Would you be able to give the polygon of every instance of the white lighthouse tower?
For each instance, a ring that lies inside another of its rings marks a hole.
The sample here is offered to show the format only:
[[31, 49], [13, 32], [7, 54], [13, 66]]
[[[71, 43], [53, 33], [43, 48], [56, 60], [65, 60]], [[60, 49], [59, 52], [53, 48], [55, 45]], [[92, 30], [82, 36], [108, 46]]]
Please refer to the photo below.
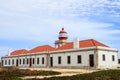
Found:
[[68, 37], [67, 33], [64, 29], [63, 27], [62, 29], [59, 33], [59, 37], [57, 38], [60, 40], [56, 40], [55, 43], [55, 47], [58, 48], [67, 43], [68, 41], [67, 42]]

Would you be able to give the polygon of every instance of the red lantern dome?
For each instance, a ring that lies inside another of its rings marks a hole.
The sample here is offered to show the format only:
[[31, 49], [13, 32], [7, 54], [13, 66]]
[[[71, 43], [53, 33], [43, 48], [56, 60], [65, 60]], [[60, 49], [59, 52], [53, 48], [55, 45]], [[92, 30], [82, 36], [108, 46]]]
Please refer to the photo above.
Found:
[[59, 40], [67, 40], [68, 38], [68, 37], [67, 33], [64, 29], [63, 27], [62, 29], [59, 33]]

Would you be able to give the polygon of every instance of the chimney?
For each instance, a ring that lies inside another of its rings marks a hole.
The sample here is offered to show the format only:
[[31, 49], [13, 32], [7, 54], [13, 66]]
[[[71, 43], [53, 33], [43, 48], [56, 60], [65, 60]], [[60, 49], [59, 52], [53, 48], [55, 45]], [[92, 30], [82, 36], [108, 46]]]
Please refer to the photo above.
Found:
[[77, 49], [79, 48], [79, 39], [76, 37], [73, 42], [74, 47], [72, 48]]
[[8, 48], [8, 56], [11, 56], [10, 50]]

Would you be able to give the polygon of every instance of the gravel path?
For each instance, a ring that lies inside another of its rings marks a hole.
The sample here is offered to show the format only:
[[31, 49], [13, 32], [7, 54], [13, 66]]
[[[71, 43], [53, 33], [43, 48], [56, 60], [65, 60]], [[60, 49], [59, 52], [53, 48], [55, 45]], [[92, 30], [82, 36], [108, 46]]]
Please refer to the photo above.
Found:
[[46, 78], [54, 77], [67, 76], [71, 76], [79, 74], [80, 73], [63, 73], [59, 75], [55, 75], [45, 76], [30, 76], [22, 77], [22, 79], [26, 79], [37, 78], [41, 79]]
[[[56, 75], [42, 76], [30, 76], [22, 77], [22, 79], [26, 79], [30, 78], [28, 79], [33, 78], [40, 78], [40, 79], [54, 77], [67, 76], [71, 76], [79, 74], [90, 73], [95, 71], [96, 70], [91, 70], [87, 69], [89, 70], [83, 69], [68, 69], [54, 68], [28, 68], [31, 70], [39, 70], [50, 71], [54, 71], [61, 72], [61, 74], [60, 75]], [[27, 68], [20, 68], [23, 69], [29, 69]]]

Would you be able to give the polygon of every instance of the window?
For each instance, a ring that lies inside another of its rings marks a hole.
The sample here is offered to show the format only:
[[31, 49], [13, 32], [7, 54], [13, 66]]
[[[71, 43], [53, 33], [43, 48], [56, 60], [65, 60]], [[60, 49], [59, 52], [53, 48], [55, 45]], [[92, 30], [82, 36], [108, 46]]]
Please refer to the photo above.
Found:
[[25, 59], [23, 59], [23, 64], [25, 64]]
[[29, 64], [29, 59], [27, 57], [27, 64]]
[[14, 66], [14, 60], [13, 58], [12, 63]]
[[33, 65], [35, 63], [35, 59], [33, 57]]
[[58, 59], [58, 64], [61, 64], [61, 56], [59, 56]]
[[21, 58], [20, 60], [20, 65], [21, 63]]
[[44, 57], [42, 57], [42, 64], [44, 64]]
[[10, 65], [10, 59], [8, 64]]
[[2, 60], [2, 67], [4, 63], [4, 60]]
[[112, 61], [115, 61], [115, 57], [116, 56], [112, 55]]
[[81, 63], [81, 55], [78, 55], [77, 58], [78, 65], [79, 64]]
[[105, 60], [105, 55], [102, 55], [102, 58], [104, 62]]
[[37, 58], [37, 64], [39, 64], [39, 58]]
[[16, 66], [18, 66], [19, 62], [18, 63], [18, 59], [16, 59]]
[[71, 57], [69, 56], [67, 56], [67, 63], [70, 64], [71, 63], [70, 59], [71, 61]]
[[7, 65], [7, 60], [5, 60], [5, 65]]

